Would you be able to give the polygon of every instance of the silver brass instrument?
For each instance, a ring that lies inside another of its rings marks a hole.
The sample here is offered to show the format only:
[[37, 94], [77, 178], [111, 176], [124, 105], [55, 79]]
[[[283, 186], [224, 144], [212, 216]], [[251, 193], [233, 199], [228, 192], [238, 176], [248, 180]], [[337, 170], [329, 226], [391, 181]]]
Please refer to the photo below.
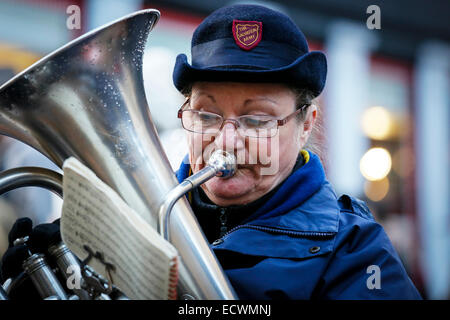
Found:
[[[166, 230], [181, 259], [179, 275], [178, 298], [183, 299], [236, 299], [236, 295], [206, 240], [186, 199], [179, 193], [173, 198], [178, 182], [162, 147], [148, 107], [143, 84], [142, 66], [143, 54], [148, 34], [159, 20], [160, 15], [157, 10], [149, 9], [131, 14], [83, 35], [45, 57], [10, 80], [0, 87], [0, 133], [22, 141], [42, 153], [61, 168], [65, 159], [74, 156], [95, 172], [97, 176], [112, 188], [137, 212], [156, 229]], [[0, 191], [4, 182], [9, 185], [36, 185], [55, 190], [54, 181], [35, 168], [41, 175], [38, 182], [34, 181], [33, 174], [20, 183], [11, 182], [11, 175], [3, 175], [0, 179]], [[231, 169], [215, 163], [201, 179], [189, 183], [184, 192], [214, 176], [227, 172]], [[162, 227], [158, 221], [167, 221]], [[23, 177], [24, 173], [14, 173]]]

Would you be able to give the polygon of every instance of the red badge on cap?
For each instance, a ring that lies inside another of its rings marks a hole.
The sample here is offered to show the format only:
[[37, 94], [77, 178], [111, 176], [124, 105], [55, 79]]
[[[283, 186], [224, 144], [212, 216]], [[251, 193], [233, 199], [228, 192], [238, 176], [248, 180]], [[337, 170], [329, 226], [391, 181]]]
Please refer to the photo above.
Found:
[[239, 47], [245, 50], [250, 50], [256, 46], [261, 41], [262, 33], [262, 22], [254, 21], [247, 21], [233, 20], [232, 30], [235, 41]]

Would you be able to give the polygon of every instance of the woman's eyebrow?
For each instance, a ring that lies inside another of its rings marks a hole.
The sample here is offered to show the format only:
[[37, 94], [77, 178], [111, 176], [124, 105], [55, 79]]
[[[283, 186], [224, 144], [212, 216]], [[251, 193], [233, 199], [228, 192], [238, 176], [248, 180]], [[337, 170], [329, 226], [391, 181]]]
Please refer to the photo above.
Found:
[[252, 102], [259, 101], [267, 101], [273, 104], [277, 105], [277, 102], [268, 98], [264, 97], [259, 98], [247, 99], [246, 99], [244, 103], [244, 106]]
[[205, 96], [209, 98], [215, 103], [216, 103], [216, 102], [215, 98], [211, 95], [204, 92], [200, 92], [196, 95], [201, 96]]
[[[273, 100], [263, 97], [265, 98], [257, 98], [249, 99], [245, 100], [244, 105], [243, 103], [244, 110], [247, 110], [252, 109], [252, 105], [258, 107], [258, 110], [262, 111], [267, 112], [273, 113], [277, 108], [276, 108], [278, 104]], [[261, 103], [261, 101], [263, 101], [266, 103]], [[261, 104], [254, 104], [258, 102]]]

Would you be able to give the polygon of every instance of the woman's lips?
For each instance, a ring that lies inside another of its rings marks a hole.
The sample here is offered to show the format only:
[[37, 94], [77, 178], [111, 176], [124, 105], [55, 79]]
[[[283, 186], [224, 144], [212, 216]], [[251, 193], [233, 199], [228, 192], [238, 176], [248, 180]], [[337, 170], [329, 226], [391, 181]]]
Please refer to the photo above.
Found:
[[253, 165], [248, 165], [242, 164], [238, 164], [237, 167], [238, 171], [240, 169], [250, 169], [255, 166]]
[[242, 176], [242, 170], [246, 170], [245, 169], [249, 170], [253, 170], [252, 165], [237, 165], [237, 169], [234, 174], [235, 175], [224, 177], [217, 176], [222, 180], [229, 180], [237, 177]]

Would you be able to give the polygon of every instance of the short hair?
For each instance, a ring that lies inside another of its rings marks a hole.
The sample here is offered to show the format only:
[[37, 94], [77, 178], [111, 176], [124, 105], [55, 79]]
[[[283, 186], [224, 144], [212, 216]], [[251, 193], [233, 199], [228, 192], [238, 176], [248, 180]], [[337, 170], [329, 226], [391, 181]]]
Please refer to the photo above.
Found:
[[[300, 122], [304, 122], [309, 108], [313, 104], [317, 106], [316, 99], [316, 93], [309, 89], [296, 86], [287, 86], [291, 89], [295, 96], [295, 105], [297, 110], [305, 105], [309, 106], [305, 108], [298, 114], [297, 119]], [[318, 107], [316, 112], [318, 112], [316, 120], [310, 136], [304, 148], [310, 150], [317, 155], [322, 158], [323, 150], [323, 145], [319, 142], [322, 134], [322, 120], [320, 116], [320, 111]]]

